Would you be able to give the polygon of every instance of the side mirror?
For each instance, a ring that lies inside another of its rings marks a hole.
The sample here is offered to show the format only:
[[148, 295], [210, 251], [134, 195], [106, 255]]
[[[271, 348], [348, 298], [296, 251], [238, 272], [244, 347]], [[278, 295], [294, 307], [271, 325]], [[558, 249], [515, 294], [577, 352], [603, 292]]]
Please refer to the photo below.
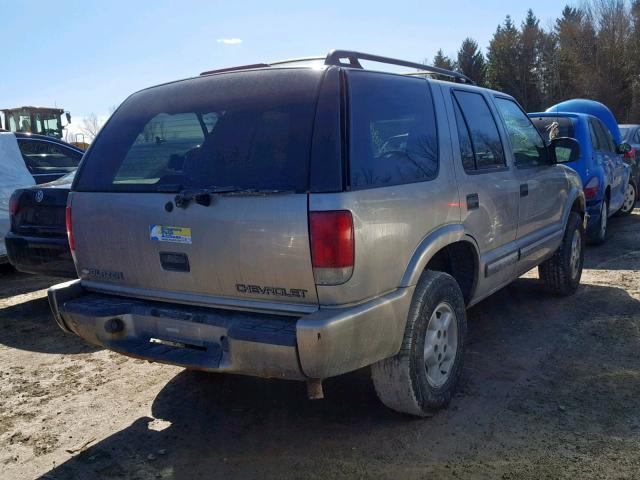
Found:
[[70, 124], [71, 122], [71, 116], [70, 112], [66, 111], [68, 112], [65, 112], [65, 116], [67, 121], [67, 124]]
[[576, 139], [567, 137], [557, 137], [550, 142], [550, 148], [554, 153], [555, 163], [565, 163], [578, 160], [580, 156], [580, 144]]
[[617, 153], [621, 154], [625, 154], [631, 151], [632, 150], [632, 146], [628, 143], [624, 142], [619, 145], [618, 145], [616, 149]]

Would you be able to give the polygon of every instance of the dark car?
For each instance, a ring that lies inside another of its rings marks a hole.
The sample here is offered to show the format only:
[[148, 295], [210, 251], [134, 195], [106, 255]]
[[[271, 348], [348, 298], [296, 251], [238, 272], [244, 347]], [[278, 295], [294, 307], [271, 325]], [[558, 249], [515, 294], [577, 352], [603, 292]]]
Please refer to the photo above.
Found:
[[65, 220], [65, 209], [68, 195], [75, 173], [75, 171], [55, 181], [42, 185], [17, 190], [13, 193], [10, 203], [11, 225], [5, 240], [9, 261], [18, 270], [23, 272], [75, 278], [76, 274], [68, 243]]
[[53, 137], [27, 133], [15, 133], [22, 156], [29, 171], [34, 178], [37, 184], [41, 184], [53, 181], [67, 174], [76, 170], [84, 153], [84, 151], [68, 143]]

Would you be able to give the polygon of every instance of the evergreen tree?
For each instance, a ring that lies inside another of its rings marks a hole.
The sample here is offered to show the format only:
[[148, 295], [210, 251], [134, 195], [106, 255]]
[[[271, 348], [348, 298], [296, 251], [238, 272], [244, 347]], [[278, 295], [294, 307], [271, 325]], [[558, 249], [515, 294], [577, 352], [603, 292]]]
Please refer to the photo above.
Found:
[[518, 47], [518, 59], [519, 67], [518, 71], [520, 90], [518, 97], [524, 108], [528, 111], [538, 111], [541, 107], [541, 50], [543, 38], [543, 33], [539, 26], [539, 21], [535, 16], [532, 10], [529, 8], [526, 18], [521, 27], [520, 40]]
[[520, 33], [513, 23], [511, 18], [508, 14], [503, 25], [499, 25], [489, 45], [487, 56], [487, 82], [490, 87], [507, 93], [517, 98], [521, 92], [519, 76], [519, 55]]
[[468, 38], [463, 41], [455, 62], [439, 50], [433, 62], [434, 66], [449, 69], [458, 68], [477, 83], [505, 92], [515, 97], [527, 111], [543, 110], [560, 101], [575, 98], [588, 98], [602, 102], [610, 108], [619, 121], [640, 122], [640, 0], [584, 0], [580, 7], [566, 6], [550, 31], [543, 30], [532, 10], [528, 10], [520, 29], [516, 27], [509, 16], [499, 25], [490, 41], [485, 58], [474, 40]]
[[457, 54], [457, 65], [460, 71], [472, 80], [477, 84], [482, 86], [485, 82], [486, 66], [484, 57], [478, 46], [477, 42], [470, 38], [466, 38], [463, 42]]
[[449, 70], [455, 70], [456, 68], [455, 62], [443, 53], [442, 49], [439, 49], [436, 54], [433, 61], [432, 66]]

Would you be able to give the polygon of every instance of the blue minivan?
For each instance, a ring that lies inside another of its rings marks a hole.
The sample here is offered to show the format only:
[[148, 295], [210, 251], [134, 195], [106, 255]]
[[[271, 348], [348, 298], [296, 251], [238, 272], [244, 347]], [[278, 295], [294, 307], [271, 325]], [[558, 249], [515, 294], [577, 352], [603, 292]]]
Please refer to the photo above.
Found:
[[577, 139], [580, 145], [580, 157], [576, 160], [565, 164], [576, 170], [582, 178], [589, 219], [587, 230], [587, 238], [591, 244], [600, 244], [605, 242], [608, 218], [617, 212], [623, 205], [625, 192], [630, 176], [630, 167], [624, 160], [609, 128], [597, 117], [586, 113], [548, 112], [530, 113], [530, 117], [545, 139], [556, 137], [571, 137]]

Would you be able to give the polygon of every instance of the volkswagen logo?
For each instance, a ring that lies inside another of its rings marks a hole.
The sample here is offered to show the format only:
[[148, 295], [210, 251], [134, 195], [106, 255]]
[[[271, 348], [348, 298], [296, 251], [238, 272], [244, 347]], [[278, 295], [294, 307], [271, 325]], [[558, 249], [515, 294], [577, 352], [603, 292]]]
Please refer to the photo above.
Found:
[[39, 203], [43, 200], [44, 196], [44, 194], [42, 190], [37, 190], [35, 193], [35, 201]]

